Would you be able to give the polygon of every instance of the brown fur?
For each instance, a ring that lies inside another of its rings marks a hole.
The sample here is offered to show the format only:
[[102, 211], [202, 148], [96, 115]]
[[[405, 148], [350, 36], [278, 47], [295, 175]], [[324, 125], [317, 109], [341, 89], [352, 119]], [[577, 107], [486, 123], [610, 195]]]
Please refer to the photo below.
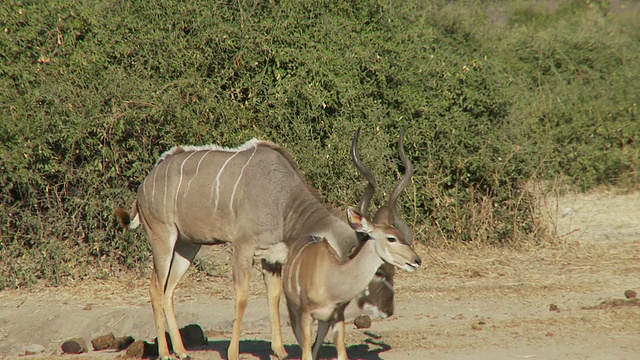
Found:
[[117, 218], [122, 226], [126, 228], [129, 224], [130, 224], [131, 220], [129, 213], [121, 207], [117, 207], [114, 211], [114, 213]]
[[[253, 140], [237, 149], [210, 147], [176, 147], [163, 154], [138, 189], [138, 197], [130, 214], [121, 208], [114, 211], [121, 224], [131, 228], [141, 223], [147, 232], [154, 257], [154, 269], [150, 289], [151, 300], [158, 335], [169, 331], [175, 353], [180, 357], [187, 356], [179, 334], [172, 303], [173, 293], [179, 281], [202, 245], [212, 245], [228, 241], [234, 249], [232, 263], [236, 298], [236, 315], [228, 355], [229, 359], [237, 359], [242, 317], [248, 301], [248, 282], [256, 249], [283, 241], [288, 242], [304, 234], [328, 232], [334, 241], [335, 257], [343, 256], [357, 240], [346, 223], [335, 215], [316, 190], [308, 185], [297, 165], [286, 151], [272, 143]], [[286, 356], [280, 333], [279, 302], [281, 283], [279, 269], [263, 262], [263, 273], [267, 289], [272, 329], [272, 350], [280, 357]], [[169, 351], [164, 336], [159, 336], [160, 357], [168, 357]]]

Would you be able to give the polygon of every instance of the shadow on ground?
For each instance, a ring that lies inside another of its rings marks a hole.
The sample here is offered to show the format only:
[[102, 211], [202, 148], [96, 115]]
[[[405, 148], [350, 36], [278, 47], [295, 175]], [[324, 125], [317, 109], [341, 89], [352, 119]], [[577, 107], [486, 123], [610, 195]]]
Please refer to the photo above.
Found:
[[[374, 339], [369, 338], [364, 341], [370, 345], [360, 344], [347, 347], [348, 359], [375, 360], [381, 360], [380, 353], [390, 350], [392, 346]], [[252, 355], [261, 360], [271, 360], [271, 342], [262, 340], [244, 340], [240, 342], [240, 353]], [[222, 359], [226, 359], [226, 355], [229, 344], [229, 340], [209, 340], [207, 345], [192, 348], [192, 350], [213, 351], [217, 352]], [[337, 358], [337, 353], [334, 345], [323, 345], [320, 352], [321, 358]], [[297, 345], [285, 345], [285, 349], [289, 355], [290, 359], [301, 359], [301, 348]]]

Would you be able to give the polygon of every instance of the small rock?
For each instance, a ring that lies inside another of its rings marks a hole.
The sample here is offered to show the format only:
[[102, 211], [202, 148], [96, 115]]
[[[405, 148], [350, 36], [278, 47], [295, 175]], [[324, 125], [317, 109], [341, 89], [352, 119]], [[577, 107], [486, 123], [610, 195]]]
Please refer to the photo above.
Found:
[[371, 320], [369, 316], [365, 315], [359, 315], [361, 316], [357, 316], [354, 320], [354, 325], [359, 329], [365, 328], [369, 328], [371, 325]]
[[74, 338], [66, 341], [62, 344], [61, 348], [63, 353], [70, 354], [79, 354], [87, 352], [87, 345], [84, 339], [80, 338]]
[[141, 340], [136, 340], [127, 348], [126, 355], [127, 357], [136, 358], [143, 358], [145, 354], [145, 341]]
[[136, 340], [127, 348], [126, 355], [127, 358], [145, 358], [158, 355], [157, 346], [153, 346], [155, 345], [142, 340]]
[[204, 333], [203, 329], [197, 324], [189, 324], [179, 330], [183, 341], [184, 346], [187, 348], [197, 346], [202, 346], [208, 344], [208, 340]]
[[637, 297], [637, 292], [633, 290], [626, 290], [624, 293], [625, 297], [628, 299], [638, 298]]
[[112, 332], [95, 338], [91, 340], [91, 343], [94, 349], [94, 350], [98, 351], [113, 348], [115, 340], [115, 336]]
[[[187, 348], [197, 346], [208, 345], [208, 340], [201, 327], [197, 324], [191, 324], [179, 329], [180, 334], [183, 344]], [[172, 350], [173, 346], [169, 333], [165, 331], [165, 336], [169, 349]], [[158, 338], [156, 337], [153, 341], [153, 345], [157, 349]]]
[[549, 305], [549, 311], [554, 311], [558, 312], [560, 311], [559, 307], [555, 304], [553, 304], [553, 303]]
[[30, 355], [34, 355], [42, 353], [45, 351], [45, 347], [41, 345], [37, 344], [30, 344], [24, 348], [24, 355], [28, 356]]
[[92, 309], [92, 304], [88, 303], [90, 304], [86, 304], [82, 309], [83, 310], [88, 311]]
[[134, 343], [135, 339], [131, 336], [126, 336], [124, 337], [120, 337], [115, 339], [113, 343], [112, 349], [119, 351], [126, 349], [133, 343]]

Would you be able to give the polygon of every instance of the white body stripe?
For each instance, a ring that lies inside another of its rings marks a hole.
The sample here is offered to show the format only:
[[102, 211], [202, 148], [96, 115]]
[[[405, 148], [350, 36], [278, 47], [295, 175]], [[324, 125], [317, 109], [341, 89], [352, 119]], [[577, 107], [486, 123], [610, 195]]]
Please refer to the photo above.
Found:
[[164, 182], [164, 202], [163, 200], [164, 207], [165, 217], [166, 219], [168, 215], [167, 208], [166, 203], [167, 205], [167, 194], [168, 178], [169, 164], [166, 164], [166, 168]]
[[237, 187], [243, 175], [243, 173], [245, 169], [248, 165], [254, 156], [258, 148], [259, 147], [255, 146], [252, 154], [242, 168], [239, 176], [234, 185], [231, 197], [230, 204], [230, 209], [232, 213], [233, 211], [233, 203]]
[[141, 185], [144, 199], [145, 198], [147, 198], [146, 193], [146, 187], [148, 184], [148, 182], [147, 181], [143, 181], [142, 185]]
[[157, 169], [155, 169], [153, 179], [152, 195], [151, 198], [153, 202], [155, 197], [156, 181], [156, 177], [158, 172]]
[[[309, 241], [301, 247], [291, 261], [291, 267], [295, 266], [294, 283], [296, 287], [296, 292], [300, 297], [301, 293], [301, 287], [299, 279], [299, 276], [300, 266], [296, 266], [296, 262], [298, 258], [304, 250], [305, 248], [311, 244], [317, 242], [315, 241]], [[288, 282], [291, 283], [291, 279], [287, 279]]]
[[175, 192], [174, 201], [174, 209], [177, 211], [178, 194], [180, 189], [183, 178], [183, 170], [185, 163], [197, 152], [193, 152], [185, 159], [183, 161], [180, 167], [180, 175], [178, 185]]
[[[192, 152], [185, 161], [197, 152], [202, 151], [207, 151], [199, 161], [194, 176], [190, 179], [182, 197], [186, 197], [191, 183], [198, 173], [203, 159], [211, 152], [217, 151], [235, 153], [225, 161], [219, 171], [216, 177], [215, 192], [215, 211], [218, 207], [220, 186], [220, 178], [222, 173], [228, 162], [240, 152], [254, 147], [254, 154], [260, 144], [266, 142], [253, 138], [237, 148], [229, 148], [216, 145], [193, 146], [187, 145], [175, 146], [161, 155], [156, 162], [155, 167], [159, 166], [163, 162], [169, 160], [172, 155], [183, 152]], [[175, 196], [175, 205], [177, 210], [177, 200], [183, 177], [183, 173], [184, 161], [180, 169], [180, 178], [178, 186]], [[163, 202], [166, 214], [167, 179], [168, 167], [165, 173], [165, 190]], [[157, 170], [153, 176], [152, 200], [155, 196]], [[211, 193], [210, 204], [213, 200], [213, 195], [214, 189], [213, 187]], [[235, 192], [235, 186], [232, 196], [232, 202]]]
[[187, 195], [190, 187], [190, 185], [193, 180], [197, 175], [199, 171], [200, 167], [201, 164], [203, 160], [212, 150], [208, 150], [201, 158], [198, 163], [197, 166], [196, 171], [193, 177], [192, 177], [188, 183], [184, 193], [183, 197], [184, 199]]
[[295, 276], [296, 292], [299, 298], [301, 295], [301, 286], [299, 281], [299, 277], [300, 267], [296, 267]]
[[214, 211], [218, 209], [219, 196], [220, 186], [220, 177], [223, 171], [226, 166], [235, 156], [239, 154], [239, 152], [236, 152], [225, 161], [221, 167], [216, 177], [216, 184], [215, 189], [216, 195]]

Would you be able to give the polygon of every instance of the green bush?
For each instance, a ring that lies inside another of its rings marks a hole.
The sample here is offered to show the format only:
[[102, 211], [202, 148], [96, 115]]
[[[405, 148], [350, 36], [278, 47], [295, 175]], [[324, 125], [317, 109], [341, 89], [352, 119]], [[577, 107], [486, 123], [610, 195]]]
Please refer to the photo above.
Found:
[[633, 185], [638, 184], [638, 102], [640, 91], [640, 28], [637, 5], [571, 0], [558, 2], [378, 1], [339, 1], [312, 3], [303, 1], [211, 3], [207, 1], [115, 2], [61, 0], [31, 1], [7, 0], [0, 7], [2, 29], [0, 50], [0, 211], [2, 271], [0, 289], [37, 283], [58, 284], [70, 278], [105, 277], [125, 267], [138, 271], [146, 267], [149, 253], [144, 232], [122, 232], [112, 216], [113, 207], [131, 205], [138, 185], [162, 152], [177, 144], [221, 144], [234, 147], [253, 137], [271, 140], [290, 150], [309, 180], [335, 206], [355, 204], [365, 185], [350, 163], [348, 151], [353, 131], [362, 126], [361, 155], [380, 180], [375, 202], [380, 205], [403, 171], [394, 147], [401, 124], [409, 124], [404, 144], [417, 170], [412, 183], [401, 199], [402, 210], [422, 241], [480, 241], [491, 243], [538, 241], [545, 228], [536, 218], [534, 195], [527, 191], [529, 183], [560, 176], [585, 190], [602, 184]]

